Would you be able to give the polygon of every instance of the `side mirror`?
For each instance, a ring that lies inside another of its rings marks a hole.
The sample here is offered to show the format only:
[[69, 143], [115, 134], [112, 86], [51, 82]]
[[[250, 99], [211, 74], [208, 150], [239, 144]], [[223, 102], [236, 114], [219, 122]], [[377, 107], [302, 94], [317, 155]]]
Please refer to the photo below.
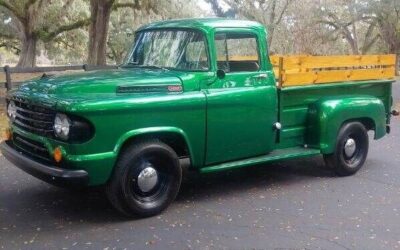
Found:
[[220, 69], [218, 69], [216, 73], [216, 74], [219, 79], [223, 79], [224, 78], [226, 73], [225, 72], [224, 70]]

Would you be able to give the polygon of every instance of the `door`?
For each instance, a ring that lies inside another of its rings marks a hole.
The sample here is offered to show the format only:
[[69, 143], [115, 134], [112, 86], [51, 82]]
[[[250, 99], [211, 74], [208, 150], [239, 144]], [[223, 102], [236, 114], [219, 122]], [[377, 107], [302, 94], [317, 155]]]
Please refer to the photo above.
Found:
[[277, 118], [277, 95], [274, 81], [269, 81], [268, 77], [271, 72], [266, 71], [265, 57], [260, 57], [263, 43], [255, 32], [243, 30], [243, 32], [217, 31], [214, 37], [214, 45], [216, 52], [214, 58], [217, 58], [216, 66], [225, 72], [225, 77], [220, 77], [205, 91], [207, 98], [207, 136], [206, 165], [208, 165], [242, 159], [265, 154], [271, 151], [275, 140], [275, 132], [273, 125]]

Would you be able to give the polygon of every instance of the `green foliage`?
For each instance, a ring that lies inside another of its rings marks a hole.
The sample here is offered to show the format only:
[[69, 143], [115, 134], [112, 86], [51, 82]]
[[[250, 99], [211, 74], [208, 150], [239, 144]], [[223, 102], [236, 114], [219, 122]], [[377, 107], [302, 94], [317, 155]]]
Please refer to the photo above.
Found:
[[111, 15], [108, 43], [108, 51], [107, 55], [111, 62], [115, 61], [117, 64], [121, 64], [124, 58], [126, 52], [129, 48], [133, 41], [135, 29], [139, 26], [135, 23], [134, 15], [130, 14], [131, 10], [125, 8], [114, 11]]
[[108, 42], [107, 41], [108, 48], [107, 55], [109, 59], [109, 63], [114, 63], [121, 64], [129, 48], [132, 44], [134, 40], [134, 33], [136, 29], [143, 25], [151, 22], [175, 18], [180, 18], [199, 17], [204, 13], [197, 8], [199, 8], [194, 0], [165, 0], [167, 1], [158, 2], [155, 7], [150, 9], [147, 7], [140, 10], [132, 10], [132, 8], [116, 8], [111, 15], [110, 22]]
[[[258, 21], [267, 26], [269, 33], [270, 50], [274, 53], [287, 54], [312, 54], [316, 55], [327, 54], [388, 53], [400, 53], [400, 0], [328, 0], [324, 1], [306, 0], [203, 0], [203, 5], [208, 2], [211, 12], [215, 15], [249, 19]], [[43, 55], [55, 64], [80, 64], [85, 62], [88, 54], [88, 25], [90, 21], [90, 0], [0, 0], [0, 64], [15, 62], [20, 55], [23, 47], [24, 37], [29, 30], [38, 40], [36, 56]], [[107, 43], [107, 63], [121, 63], [127, 51], [134, 39], [134, 31], [142, 25], [154, 21], [175, 18], [200, 17], [208, 14], [199, 7], [199, 2], [195, 0], [114, 0], [109, 25]]]
[[[57, 64], [82, 64], [87, 52], [87, 46], [88, 36], [86, 27], [75, 29], [70, 31], [61, 33], [55, 37], [52, 41], [43, 43], [42, 46], [48, 53], [48, 57]], [[84, 1], [76, 1], [70, 1], [67, 9], [62, 10], [64, 14], [61, 19], [58, 15], [61, 13], [57, 11], [63, 8], [61, 1], [54, 1], [54, 6], [52, 6], [46, 10], [46, 14], [49, 20], [57, 20], [66, 23], [70, 20], [78, 20], [90, 16], [88, 3]], [[57, 22], [44, 23], [45, 30], [53, 30], [57, 29]]]

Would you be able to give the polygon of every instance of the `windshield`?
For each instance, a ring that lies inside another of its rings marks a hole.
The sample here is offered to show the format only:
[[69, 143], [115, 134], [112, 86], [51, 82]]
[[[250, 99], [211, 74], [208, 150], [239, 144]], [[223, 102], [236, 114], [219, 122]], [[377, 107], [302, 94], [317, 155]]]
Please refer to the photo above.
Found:
[[128, 54], [125, 66], [136, 67], [141, 67], [173, 69], [193, 71], [204, 71], [209, 69], [209, 65], [205, 39], [202, 33], [194, 31], [182, 30], [153, 30], [151, 31], [145, 31], [137, 33], [134, 46], [133, 47], [131, 53]]

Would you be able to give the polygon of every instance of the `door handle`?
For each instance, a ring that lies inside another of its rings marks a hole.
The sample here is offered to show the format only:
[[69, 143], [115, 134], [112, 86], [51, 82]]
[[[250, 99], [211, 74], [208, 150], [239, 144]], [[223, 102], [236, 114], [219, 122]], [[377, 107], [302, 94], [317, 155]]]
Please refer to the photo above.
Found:
[[260, 80], [267, 79], [268, 75], [266, 73], [263, 73], [256, 75], [251, 78], [254, 78]]

